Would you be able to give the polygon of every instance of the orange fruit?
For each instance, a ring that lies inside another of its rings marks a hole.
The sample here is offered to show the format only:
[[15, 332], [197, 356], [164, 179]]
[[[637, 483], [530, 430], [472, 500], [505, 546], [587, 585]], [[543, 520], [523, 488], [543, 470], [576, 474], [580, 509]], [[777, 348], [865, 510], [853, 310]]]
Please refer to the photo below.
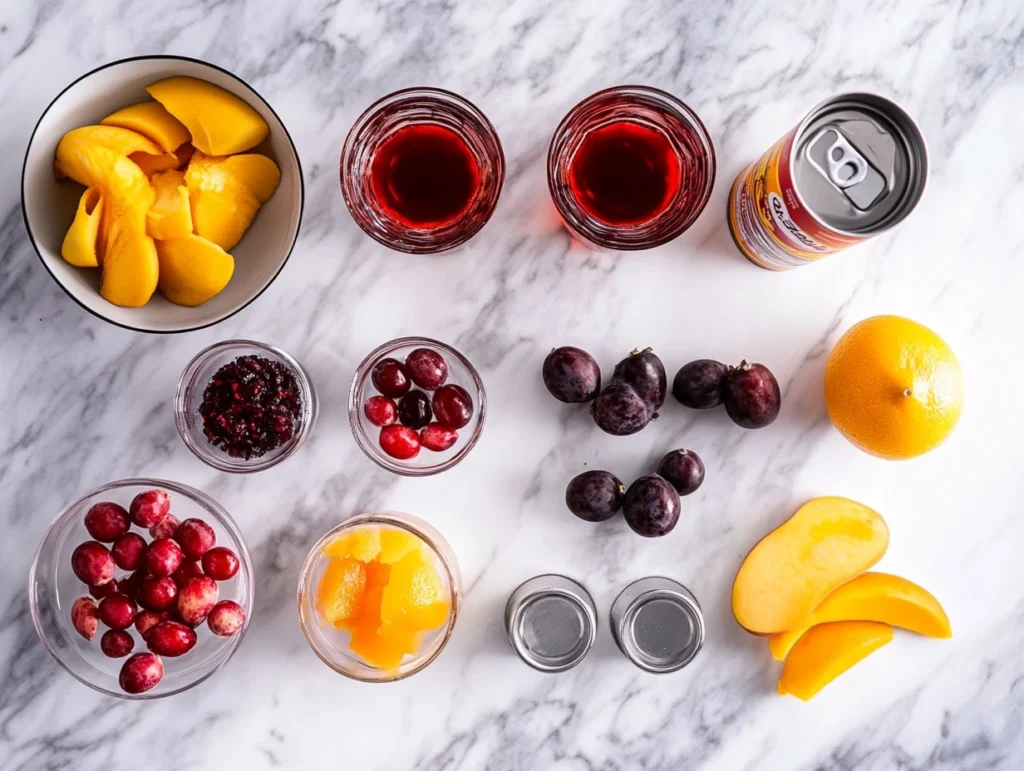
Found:
[[942, 338], [923, 325], [899, 316], [884, 315], [869, 318], [856, 324], [842, 336], [833, 349], [826, 365], [824, 386], [826, 407], [830, 418], [838, 430], [857, 447], [879, 457], [892, 460], [912, 458], [934, 449], [946, 439], [955, 427], [961, 414], [964, 388], [958, 359]]
[[375, 526], [367, 526], [342, 534], [324, 548], [324, 556], [331, 557], [347, 558], [365, 562], [369, 562], [377, 557], [381, 550], [381, 536], [380, 529]]
[[381, 622], [417, 630], [431, 630], [442, 626], [448, 618], [450, 607], [441, 577], [421, 550], [410, 552], [391, 567], [390, 580], [383, 592], [380, 613]]
[[366, 585], [367, 574], [363, 563], [349, 559], [330, 559], [318, 584], [316, 605], [318, 611], [328, 623], [336, 625], [343, 620], [353, 618], [360, 607]]
[[390, 564], [396, 563], [413, 550], [420, 550], [424, 545], [419, 537], [403, 530], [394, 529], [385, 527], [380, 530], [380, 542], [381, 546], [378, 559], [381, 563]]
[[360, 563], [365, 572], [365, 581], [364, 588], [358, 602], [358, 606], [352, 615], [344, 618], [339, 618], [334, 624], [335, 628], [344, 629], [353, 633], [360, 629], [367, 632], [375, 632], [381, 626], [381, 608], [383, 593], [389, 581], [391, 566], [385, 565], [375, 562]]
[[406, 654], [418, 652], [422, 639], [422, 632], [388, 624], [382, 624], [377, 631], [360, 628], [353, 631], [349, 645], [349, 650], [363, 659], [366, 663], [381, 669], [388, 670], [397, 669]]

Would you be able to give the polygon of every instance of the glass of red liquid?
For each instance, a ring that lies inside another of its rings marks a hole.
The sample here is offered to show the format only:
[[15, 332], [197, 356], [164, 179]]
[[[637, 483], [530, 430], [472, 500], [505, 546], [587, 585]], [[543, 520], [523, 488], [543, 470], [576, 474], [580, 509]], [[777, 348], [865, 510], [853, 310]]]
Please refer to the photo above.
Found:
[[343, 196], [354, 221], [371, 237], [396, 250], [417, 254], [441, 252], [463, 244], [480, 230], [493, 213], [504, 180], [505, 160], [496, 130], [480, 110], [457, 94], [434, 88], [411, 88], [390, 94], [368, 107], [349, 131], [342, 150], [340, 171]]
[[701, 120], [689, 107], [665, 91], [643, 86], [619, 86], [595, 93], [574, 107], [557, 127], [548, 152], [548, 180], [552, 199], [566, 227], [584, 242], [607, 249], [630, 250], [650, 248], [672, 240], [692, 225], [709, 201], [717, 164], [711, 139]]

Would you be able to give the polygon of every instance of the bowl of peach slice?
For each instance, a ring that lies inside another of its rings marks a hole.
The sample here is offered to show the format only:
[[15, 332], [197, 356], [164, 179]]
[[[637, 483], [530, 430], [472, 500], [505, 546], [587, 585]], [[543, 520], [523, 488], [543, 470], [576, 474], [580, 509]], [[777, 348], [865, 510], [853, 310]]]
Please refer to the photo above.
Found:
[[286, 128], [269, 104], [242, 79], [214, 65], [183, 57], [155, 56], [119, 60], [88, 73], [65, 88], [43, 112], [28, 144], [22, 175], [22, 207], [29, 236], [42, 262], [63, 290], [89, 312], [120, 326], [146, 332], [184, 332], [215, 324], [244, 308], [271, 284], [287, 261], [299, 233], [304, 193], [299, 157]]
[[365, 513], [349, 519], [323, 536], [312, 548], [304, 564], [299, 581], [298, 606], [301, 627], [311, 647], [324, 663], [339, 673], [363, 682], [388, 682], [408, 677], [422, 670], [438, 657], [452, 635], [461, 600], [461, 579], [451, 548], [439, 533], [423, 521], [401, 512]]

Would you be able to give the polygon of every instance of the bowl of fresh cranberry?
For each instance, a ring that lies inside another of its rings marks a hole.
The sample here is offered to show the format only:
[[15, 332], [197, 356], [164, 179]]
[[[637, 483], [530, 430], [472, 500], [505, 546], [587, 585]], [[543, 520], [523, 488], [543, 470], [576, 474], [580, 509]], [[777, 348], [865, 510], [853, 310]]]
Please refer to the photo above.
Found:
[[154, 699], [182, 692], [212, 677], [232, 657], [246, 631], [253, 604], [252, 564], [241, 533], [227, 512], [209, 496], [188, 486], [160, 479], [127, 479], [106, 484], [82, 496], [62, 510], [47, 529], [33, 559], [29, 579], [31, 619], [45, 648], [66, 671], [83, 683], [105, 694], [130, 699]]
[[429, 338], [407, 337], [393, 340], [371, 351], [357, 368], [350, 388], [348, 409], [351, 428], [357, 444], [369, 458], [385, 469], [404, 476], [424, 476], [439, 473], [457, 464], [472, 450], [481, 435], [486, 414], [486, 395], [481, 378], [469, 360], [453, 347]]

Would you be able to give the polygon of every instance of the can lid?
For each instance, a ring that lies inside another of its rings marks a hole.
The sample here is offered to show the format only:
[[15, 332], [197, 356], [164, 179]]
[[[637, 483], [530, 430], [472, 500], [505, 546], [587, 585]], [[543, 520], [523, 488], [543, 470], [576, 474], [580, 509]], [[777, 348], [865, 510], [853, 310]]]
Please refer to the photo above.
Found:
[[666, 673], [679, 670], [691, 662], [703, 645], [705, 630], [702, 612], [692, 593], [680, 584], [667, 578], [652, 577], [639, 580], [626, 587], [613, 604], [611, 614], [613, 635], [622, 652], [637, 666], [652, 673]]
[[832, 99], [812, 112], [798, 134], [793, 149], [793, 174], [796, 187], [802, 202], [815, 217], [831, 228], [846, 233], [865, 235], [881, 231], [901, 220], [920, 199], [927, 176], [927, 151], [921, 132], [909, 115], [891, 100], [873, 94], [850, 94]]
[[590, 595], [580, 584], [563, 576], [545, 575], [528, 580], [513, 592], [506, 607], [505, 624], [510, 643], [522, 660], [536, 669], [546, 672], [560, 672], [572, 668], [588, 654], [596, 637], [596, 608]]

